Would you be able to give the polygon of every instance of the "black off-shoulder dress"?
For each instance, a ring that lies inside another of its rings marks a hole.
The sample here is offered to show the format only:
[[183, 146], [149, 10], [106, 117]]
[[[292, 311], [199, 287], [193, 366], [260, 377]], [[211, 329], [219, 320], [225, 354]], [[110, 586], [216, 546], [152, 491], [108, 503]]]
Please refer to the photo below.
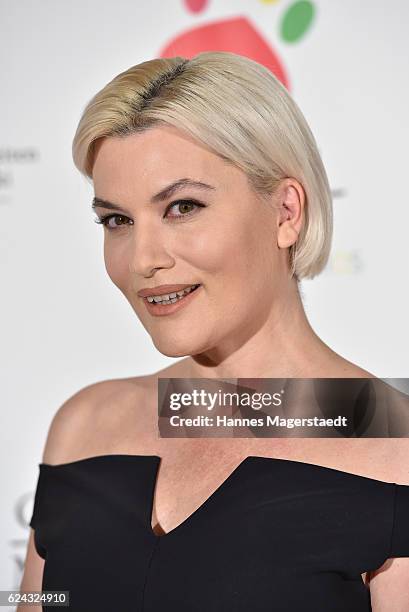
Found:
[[[155, 534], [151, 526], [154, 490], [161, 458], [156, 455], [98, 455], [59, 465], [40, 464], [31, 526], [35, 531], [35, 549], [45, 560], [42, 589], [69, 591], [71, 612], [367, 612], [371, 610], [370, 593], [360, 574], [378, 568], [390, 557], [409, 557], [409, 486], [386, 482], [300, 461], [252, 456], [245, 458], [199, 508], [174, 529], [164, 535]], [[43, 610], [51, 612], [57, 608], [44, 605]]]

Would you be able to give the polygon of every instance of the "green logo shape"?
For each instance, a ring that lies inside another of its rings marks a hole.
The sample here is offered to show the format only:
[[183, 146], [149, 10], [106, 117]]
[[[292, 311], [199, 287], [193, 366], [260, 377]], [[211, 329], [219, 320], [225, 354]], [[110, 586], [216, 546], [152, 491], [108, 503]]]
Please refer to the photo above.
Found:
[[283, 16], [281, 24], [281, 36], [283, 40], [290, 43], [299, 41], [310, 27], [315, 14], [315, 9], [312, 3], [307, 0], [301, 0], [291, 5]]

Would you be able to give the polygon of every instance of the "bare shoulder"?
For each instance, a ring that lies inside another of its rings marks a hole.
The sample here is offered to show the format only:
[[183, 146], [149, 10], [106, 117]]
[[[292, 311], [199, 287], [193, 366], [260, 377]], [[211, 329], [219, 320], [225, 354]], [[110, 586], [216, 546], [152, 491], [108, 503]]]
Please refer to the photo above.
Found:
[[326, 358], [321, 368], [323, 373], [321, 375], [322, 377], [335, 378], [377, 378], [375, 375], [331, 350], [329, 359]]
[[392, 481], [399, 484], [409, 485], [409, 438], [390, 438], [384, 440], [384, 447], [386, 455], [391, 463], [392, 467]]
[[153, 384], [149, 376], [105, 380], [90, 384], [82, 388], [71, 396], [58, 408], [51, 421], [48, 431], [42, 459], [43, 463], [54, 464], [68, 462], [87, 455], [87, 447], [90, 443], [91, 438], [95, 438], [94, 431], [107, 431], [113, 420], [118, 421], [126, 412], [128, 406], [143, 397], [148, 386]]
[[409, 438], [367, 438], [369, 439], [355, 440], [363, 443], [362, 465], [368, 465], [369, 476], [377, 479], [404, 485], [409, 485]]
[[370, 372], [354, 364], [353, 363], [350, 369], [348, 369], [348, 375], [346, 375], [346, 377], [359, 378], [377, 378], [377, 376], [376, 376]]
[[[362, 470], [364, 475], [380, 480], [402, 484], [409, 485], [409, 438], [364, 438], [350, 441], [351, 445], [348, 450], [352, 461], [355, 459], [355, 466]], [[358, 453], [354, 453], [354, 443], [356, 444], [355, 449]], [[349, 471], [356, 471], [352, 469]]]

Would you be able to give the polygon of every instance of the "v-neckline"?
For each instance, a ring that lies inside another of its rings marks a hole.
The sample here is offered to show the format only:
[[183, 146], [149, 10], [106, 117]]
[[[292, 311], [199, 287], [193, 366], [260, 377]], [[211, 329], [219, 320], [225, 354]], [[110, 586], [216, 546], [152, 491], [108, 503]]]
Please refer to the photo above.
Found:
[[141, 459], [152, 459], [155, 463], [152, 479], [150, 485], [149, 506], [147, 514], [147, 529], [151, 536], [156, 540], [172, 538], [192, 523], [212, 505], [217, 498], [224, 493], [248, 463], [254, 461], [267, 461], [284, 464], [296, 464], [307, 466], [308, 469], [330, 471], [360, 479], [370, 480], [387, 484], [396, 484], [389, 481], [384, 481], [322, 465], [297, 460], [263, 456], [249, 455], [242, 459], [221, 483], [197, 508], [177, 525], [168, 531], [161, 534], [155, 533], [152, 526], [152, 517], [154, 501], [154, 494], [156, 486], [158, 473], [162, 458], [158, 455], [104, 454], [76, 460], [60, 464], [53, 464], [41, 463], [38, 465], [48, 468], [56, 469], [78, 465], [83, 463], [96, 461], [102, 459], [112, 458]]
[[[201, 504], [173, 528], [161, 534], [155, 533], [152, 523], [153, 509], [155, 499], [154, 495], [156, 487], [158, 474], [162, 459], [163, 458], [157, 455], [151, 455], [157, 460], [156, 467], [151, 487], [149, 500], [150, 500], [148, 512], [148, 528], [152, 536], [157, 539], [167, 538], [173, 536], [174, 532], [178, 532], [185, 527], [189, 526], [191, 522], [195, 521], [198, 515], [206, 511], [208, 507], [225, 489], [229, 487], [231, 482], [241, 470], [248, 461], [258, 457], [252, 456], [247, 456], [238, 463], [228, 475], [209, 495]], [[155, 525], [161, 528], [160, 522]]]

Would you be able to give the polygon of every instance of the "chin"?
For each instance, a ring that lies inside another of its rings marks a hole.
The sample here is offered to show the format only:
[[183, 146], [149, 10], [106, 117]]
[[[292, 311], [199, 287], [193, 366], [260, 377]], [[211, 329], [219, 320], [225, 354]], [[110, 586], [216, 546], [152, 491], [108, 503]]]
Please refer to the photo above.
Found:
[[162, 342], [154, 342], [154, 345], [159, 352], [168, 357], [176, 358], [188, 356], [192, 355], [190, 345], [188, 346], [187, 344], [175, 342]]
[[152, 337], [153, 344], [159, 352], [166, 356], [174, 358], [189, 356], [202, 352], [202, 348], [197, 341], [195, 342], [193, 338], [190, 339], [186, 338], [182, 340], [174, 337], [165, 338], [163, 337]]

